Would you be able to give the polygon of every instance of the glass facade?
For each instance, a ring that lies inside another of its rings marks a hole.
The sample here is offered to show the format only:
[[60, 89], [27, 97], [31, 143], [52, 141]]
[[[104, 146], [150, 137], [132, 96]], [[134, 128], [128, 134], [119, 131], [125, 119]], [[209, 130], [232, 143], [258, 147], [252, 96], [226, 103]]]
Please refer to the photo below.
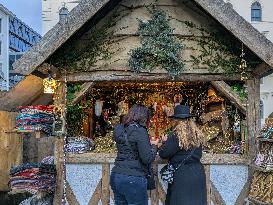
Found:
[[11, 51], [18, 52], [24, 52], [26, 51], [35, 44], [41, 39], [41, 36], [36, 32], [21, 21], [15, 17], [12, 17], [12, 15], [9, 19], [9, 40], [10, 38], [9, 46]]
[[42, 37], [36, 32], [28, 26], [21, 21], [15, 17], [10, 16], [9, 19], [9, 63], [8, 61], [10, 73], [9, 74], [9, 87], [13, 87], [14, 86], [24, 78], [24, 76], [20, 75], [17, 74], [13, 72], [13, 63], [17, 60], [22, 56], [24, 52], [28, 51], [32, 46], [39, 42]]

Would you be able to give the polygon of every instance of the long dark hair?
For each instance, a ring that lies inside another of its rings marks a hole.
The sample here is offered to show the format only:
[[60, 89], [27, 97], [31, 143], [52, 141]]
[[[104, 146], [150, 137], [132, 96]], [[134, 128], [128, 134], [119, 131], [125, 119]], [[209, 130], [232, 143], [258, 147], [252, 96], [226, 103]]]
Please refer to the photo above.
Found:
[[135, 104], [129, 109], [128, 113], [123, 119], [123, 123], [125, 126], [130, 124], [131, 123], [135, 122], [141, 125], [146, 127], [149, 119], [149, 111], [147, 107], [143, 105], [137, 104]]

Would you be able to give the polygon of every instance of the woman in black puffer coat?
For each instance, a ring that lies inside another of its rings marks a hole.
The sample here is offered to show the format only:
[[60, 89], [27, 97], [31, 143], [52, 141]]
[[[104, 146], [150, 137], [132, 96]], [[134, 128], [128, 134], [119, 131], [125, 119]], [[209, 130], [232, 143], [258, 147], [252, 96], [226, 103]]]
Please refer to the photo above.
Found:
[[155, 158], [157, 150], [157, 145], [158, 141], [150, 141], [146, 127], [149, 116], [148, 108], [141, 105], [134, 105], [129, 111], [122, 124], [117, 125], [114, 129], [113, 136], [117, 146], [118, 151], [114, 166], [111, 173], [110, 184], [114, 194], [115, 205], [148, 205], [147, 186], [147, 179], [146, 177], [149, 172], [148, 168], [150, 167]]
[[203, 166], [200, 161], [202, 154], [202, 145], [205, 144], [205, 139], [202, 133], [198, 128], [194, 121], [191, 119], [190, 110], [188, 106], [182, 105], [177, 105], [175, 109], [174, 115], [172, 116], [175, 125], [173, 131], [169, 134], [167, 139], [161, 148], [159, 152], [160, 157], [164, 159], [168, 159], [171, 164], [175, 167], [177, 167], [185, 161], [185, 164], [179, 167], [176, 171], [174, 175], [174, 179], [173, 183], [168, 185], [167, 195], [166, 198], [165, 205], [207, 205], [207, 200], [206, 181], [205, 172]]

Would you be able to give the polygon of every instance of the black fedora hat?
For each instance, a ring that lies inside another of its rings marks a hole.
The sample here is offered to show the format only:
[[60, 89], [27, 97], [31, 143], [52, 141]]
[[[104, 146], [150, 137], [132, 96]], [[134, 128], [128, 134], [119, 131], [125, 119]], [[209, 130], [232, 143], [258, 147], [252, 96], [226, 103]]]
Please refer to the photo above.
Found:
[[194, 117], [194, 115], [191, 115], [189, 106], [185, 105], [177, 105], [174, 110], [174, 115], [170, 116], [170, 118], [177, 119], [186, 119], [192, 117]]

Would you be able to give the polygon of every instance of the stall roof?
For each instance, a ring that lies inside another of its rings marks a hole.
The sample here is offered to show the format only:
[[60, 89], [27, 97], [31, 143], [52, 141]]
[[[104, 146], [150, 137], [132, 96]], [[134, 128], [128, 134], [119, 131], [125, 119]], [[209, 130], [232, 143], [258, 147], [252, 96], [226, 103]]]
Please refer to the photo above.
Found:
[[[22, 56], [22, 58], [15, 63], [14, 66], [15, 71], [24, 75], [28, 75], [46, 60], [82, 27], [86, 23], [95, 16], [95, 14], [102, 12], [103, 8], [109, 6], [109, 4], [116, 4], [120, 1], [108, 0], [82, 0], [68, 15], [65, 21], [62, 21], [55, 25], [43, 38], [39, 43]], [[257, 30], [233, 9], [222, 0], [193, 0], [216, 20], [241, 41], [254, 53], [266, 63], [269, 67], [273, 67], [273, 43]], [[264, 76], [264, 72], [269, 72], [267, 70], [258, 72]]]
[[[120, 0], [82, 0], [68, 15], [66, 19], [57, 24], [43, 37], [41, 41], [22, 56], [14, 65], [15, 72], [25, 75], [29, 75], [42, 64], [59, 49], [60, 49], [65, 42], [79, 34], [87, 23], [91, 21], [95, 24], [100, 19], [120, 2]], [[267, 75], [273, 71], [273, 43], [269, 40], [222, 0], [192, 0], [236, 37], [239, 40], [243, 43], [264, 62], [264, 63], [257, 67], [257, 73], [261, 76]], [[34, 92], [36, 97], [35, 100], [39, 100], [39, 98], [43, 97], [41, 86], [42, 86], [42, 79], [32, 75], [21, 82], [13, 89], [1, 97], [0, 102], [0, 110], [11, 110], [24, 101], [24, 104], [29, 104], [33, 102]], [[186, 2], [189, 0], [181, 0], [181, 2]], [[21, 99], [23, 96], [26, 100], [25, 101]], [[35, 81], [38, 86], [33, 85]]]

